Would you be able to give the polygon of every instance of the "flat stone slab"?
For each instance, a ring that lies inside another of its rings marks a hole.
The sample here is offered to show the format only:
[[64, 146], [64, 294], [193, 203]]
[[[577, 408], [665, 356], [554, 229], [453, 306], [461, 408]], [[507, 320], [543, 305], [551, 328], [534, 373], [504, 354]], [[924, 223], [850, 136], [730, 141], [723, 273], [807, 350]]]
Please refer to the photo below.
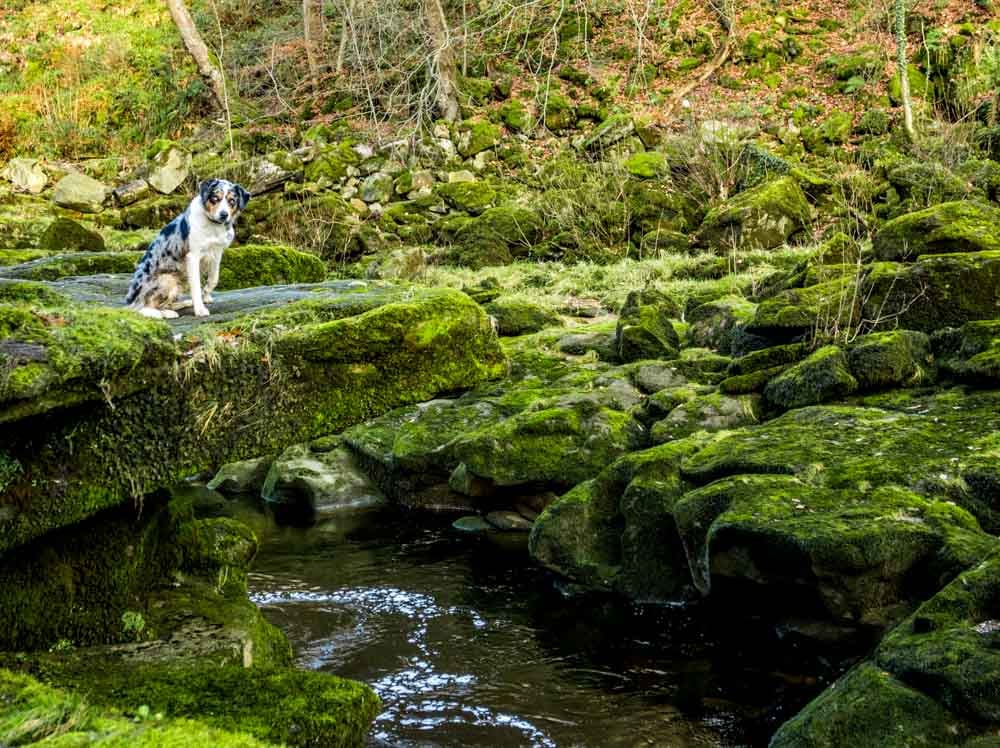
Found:
[[356, 280], [256, 288], [218, 294], [209, 318], [182, 317], [170, 322], [145, 319], [119, 306], [128, 279], [113, 275], [66, 279], [51, 283], [0, 280], [0, 503], [0, 553], [58, 527], [69, 525], [106, 508], [141, 496], [184, 477], [231, 462], [279, 452], [287, 446], [330, 434], [395, 407], [470, 387], [503, 374], [504, 357], [484, 312], [464, 294], [450, 290], [418, 290]]

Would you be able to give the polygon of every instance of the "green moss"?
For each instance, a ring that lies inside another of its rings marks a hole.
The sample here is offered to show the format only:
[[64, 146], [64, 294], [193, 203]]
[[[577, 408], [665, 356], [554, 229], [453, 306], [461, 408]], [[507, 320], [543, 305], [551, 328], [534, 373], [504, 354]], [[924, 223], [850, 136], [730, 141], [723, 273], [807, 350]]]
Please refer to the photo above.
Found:
[[732, 397], [717, 393], [697, 396], [678, 406], [665, 418], [655, 423], [651, 430], [651, 438], [654, 444], [678, 440], [700, 431], [709, 432], [734, 428], [754, 423], [758, 420], [759, 398], [748, 396]]
[[764, 391], [765, 398], [772, 404], [782, 409], [790, 409], [842, 398], [857, 390], [858, 383], [848, 367], [848, 360], [843, 350], [836, 346], [827, 346], [818, 350], [803, 361], [795, 365], [770, 381]]
[[40, 678], [58, 687], [85, 689], [91, 702], [104, 707], [133, 711], [143, 704], [153, 713], [161, 713], [170, 718], [192, 718], [218, 729], [252, 735], [260, 740], [291, 745], [360, 746], [380, 706], [379, 699], [368, 686], [322, 673], [289, 669], [188, 666], [170, 665], [153, 666], [133, 664], [124, 665], [63, 662], [43, 659], [38, 666]]
[[857, 380], [861, 389], [867, 390], [901, 386], [917, 386], [930, 383], [934, 378], [933, 358], [928, 337], [924, 333], [902, 330], [871, 334], [861, 338], [848, 349], [849, 370]]
[[756, 370], [751, 373], [728, 376], [719, 383], [719, 390], [723, 393], [732, 395], [762, 392], [770, 381], [787, 370], [792, 364], [780, 364], [775, 366]]
[[499, 112], [502, 122], [512, 131], [525, 133], [530, 132], [534, 125], [534, 117], [521, 100], [517, 99], [513, 99], [501, 105]]
[[312, 161], [305, 166], [305, 179], [310, 182], [326, 181], [330, 183], [336, 183], [347, 176], [347, 167], [357, 165], [360, 161], [360, 156], [351, 148], [351, 143], [346, 141], [335, 144], [323, 145]]
[[876, 235], [873, 246], [876, 256], [883, 260], [912, 260], [926, 254], [935, 254], [1000, 250], [1000, 208], [974, 202], [959, 201], [940, 204], [901, 216], [885, 224]]
[[466, 120], [460, 124], [457, 145], [459, 152], [465, 159], [497, 146], [502, 141], [502, 132], [499, 126], [487, 121]]
[[242, 732], [226, 731], [187, 719], [166, 719], [145, 711], [146, 718], [127, 716], [118, 709], [96, 707], [83, 697], [47, 686], [26, 675], [0, 669], [0, 739], [4, 744], [19, 745], [42, 743], [53, 748], [72, 748], [98, 743], [109, 748], [159, 748], [188, 745], [211, 745], [220, 748], [261, 748], [268, 745]]
[[671, 321], [671, 316], [679, 316], [676, 302], [652, 291], [642, 292], [632, 291], [628, 296], [622, 310], [616, 330], [616, 343], [621, 361], [626, 362], [648, 359], [675, 358], [680, 345], [679, 337]]
[[750, 330], [768, 334], [778, 334], [799, 331], [814, 330], [818, 327], [834, 330], [845, 330], [859, 319], [859, 308], [862, 298], [858, 286], [859, 278], [848, 274], [834, 279], [801, 289], [789, 289], [763, 301], [758, 306]]
[[496, 320], [499, 335], [513, 336], [536, 332], [546, 327], [559, 324], [560, 318], [552, 311], [540, 305], [521, 299], [502, 296], [486, 305], [485, 309], [488, 314]]
[[786, 345], [772, 346], [756, 351], [735, 359], [728, 368], [727, 373], [734, 375], [743, 375], [777, 367], [790, 365], [802, 360], [809, 352], [808, 345], [801, 343], [795, 343]]
[[462, 182], [444, 183], [437, 185], [436, 192], [452, 207], [458, 210], [465, 211], [473, 215], [480, 215], [496, 201], [497, 193], [486, 181]]
[[43, 250], [28, 249], [16, 250], [18, 249], [10, 250], [0, 249], [0, 268], [17, 265], [49, 256], [50, 252]]
[[157, 230], [184, 211], [189, 202], [189, 198], [181, 196], [169, 196], [141, 202], [128, 206], [121, 210], [119, 228], [126, 229], [136, 229], [145, 228]]
[[811, 209], [802, 190], [795, 179], [791, 176], [778, 178], [741, 193], [708, 212], [698, 231], [697, 239], [700, 244], [719, 251], [734, 247], [741, 249], [772, 249], [782, 245], [811, 220]]
[[472, 267], [507, 264], [512, 258], [528, 256], [540, 239], [543, 225], [540, 216], [532, 209], [515, 205], [506, 205], [488, 209], [475, 219], [462, 223], [455, 234], [456, 245], [453, 251], [454, 259], [460, 264]]
[[576, 110], [571, 100], [563, 94], [557, 93], [550, 88], [539, 96], [537, 104], [543, 115], [542, 119], [545, 127], [554, 132], [560, 132], [574, 128], [577, 121]]
[[839, 745], [868, 746], [908, 745], [946, 746], [962, 744], [963, 733], [955, 729], [956, 717], [920, 691], [906, 685], [883, 670], [869, 663], [863, 663], [852, 670], [814, 700], [801, 712], [783, 725], [772, 738], [771, 748], [796, 748], [800, 746]]
[[[927, 77], [916, 65], [910, 64], [907, 68], [907, 74], [911, 95], [915, 98], [923, 98], [927, 96], [929, 89]], [[894, 106], [898, 106], [902, 104], [901, 77], [897, 71], [890, 80], [888, 88], [889, 97]]]
[[241, 289], [257, 286], [321, 282], [326, 276], [326, 267], [319, 257], [284, 246], [249, 244], [230, 248], [223, 255], [219, 278], [219, 290]]
[[55, 219], [48, 227], [39, 239], [38, 249], [61, 252], [76, 250], [87, 251], [101, 251], [105, 249], [105, 242], [103, 237], [98, 233], [69, 218], [60, 217]]
[[[26, 320], [13, 317], [21, 338], [45, 343], [49, 351], [49, 387], [35, 387], [32, 399], [11, 401], [2, 412], [9, 422], [43, 410], [62, 408], [70, 397], [89, 401], [83, 409], [56, 412], [41, 425], [0, 435], [0, 448], [24, 466], [24, 475], [4, 494], [3, 503], [20, 509], [0, 524], [0, 548], [9, 548], [43, 532], [216, 465], [276, 452], [283, 447], [336, 431], [401, 404], [429, 399], [441, 392], [470, 387], [502, 373], [504, 361], [485, 314], [459, 291], [371, 289], [337, 291], [331, 286], [300, 292], [298, 301], [196, 328], [183, 345], [191, 354], [179, 360], [168, 325], [123, 311], [69, 306], [59, 314], [80, 324], [55, 325], [32, 315]], [[184, 364], [179, 378], [156, 371], [157, 354], [165, 364]], [[82, 357], [76, 347], [61, 353], [60, 340], [90, 342]], [[172, 444], [170, 452], [150, 456], [161, 444]], [[150, 420], [150, 412], [165, 414]]]

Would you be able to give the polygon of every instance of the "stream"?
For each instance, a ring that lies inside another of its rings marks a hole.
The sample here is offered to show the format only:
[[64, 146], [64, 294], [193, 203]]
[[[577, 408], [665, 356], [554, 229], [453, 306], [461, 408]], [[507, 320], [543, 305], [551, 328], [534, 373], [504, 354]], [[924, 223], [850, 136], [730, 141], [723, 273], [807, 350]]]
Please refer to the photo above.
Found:
[[530, 562], [524, 535], [466, 536], [452, 529], [447, 520], [393, 510], [353, 515], [307, 529], [269, 526], [261, 531], [261, 549], [250, 580], [251, 597], [291, 639], [298, 665], [367, 682], [379, 693], [384, 707], [372, 730], [369, 746], [764, 746], [776, 727], [816, 694], [831, 678], [827, 661], [775, 640], [773, 629], [698, 606], [637, 605], [609, 596], [570, 594], [554, 576]]

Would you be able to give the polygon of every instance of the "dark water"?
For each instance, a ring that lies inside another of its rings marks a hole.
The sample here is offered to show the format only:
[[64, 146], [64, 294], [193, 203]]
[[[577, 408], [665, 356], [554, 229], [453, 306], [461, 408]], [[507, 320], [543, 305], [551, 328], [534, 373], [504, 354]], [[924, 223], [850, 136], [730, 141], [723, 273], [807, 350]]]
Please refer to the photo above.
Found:
[[251, 580], [251, 594], [270, 620], [284, 629], [293, 641], [298, 665], [365, 681], [380, 694], [385, 708], [373, 727], [372, 746], [695, 746], [764, 744], [777, 726], [823, 686], [814, 676], [825, 663], [772, 641], [752, 623], [703, 609], [636, 606], [611, 597], [566, 595], [552, 575], [530, 564], [522, 538], [503, 543], [460, 534], [424, 516], [383, 513], [307, 529], [270, 528], [263, 533], [263, 544]]

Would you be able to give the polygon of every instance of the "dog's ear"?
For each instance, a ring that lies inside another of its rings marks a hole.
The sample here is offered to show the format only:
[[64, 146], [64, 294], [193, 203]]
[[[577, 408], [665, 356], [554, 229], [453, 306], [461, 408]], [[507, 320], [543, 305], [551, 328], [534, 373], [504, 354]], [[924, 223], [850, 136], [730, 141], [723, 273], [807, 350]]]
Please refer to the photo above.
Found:
[[249, 192], [240, 185], [234, 185], [234, 189], [238, 198], [239, 208], [241, 211], [245, 208], [249, 201], [251, 196]]
[[210, 179], [202, 182], [199, 187], [199, 191], [200, 197], [203, 203], [207, 202], [212, 193], [218, 184], [219, 180], [217, 179]]

